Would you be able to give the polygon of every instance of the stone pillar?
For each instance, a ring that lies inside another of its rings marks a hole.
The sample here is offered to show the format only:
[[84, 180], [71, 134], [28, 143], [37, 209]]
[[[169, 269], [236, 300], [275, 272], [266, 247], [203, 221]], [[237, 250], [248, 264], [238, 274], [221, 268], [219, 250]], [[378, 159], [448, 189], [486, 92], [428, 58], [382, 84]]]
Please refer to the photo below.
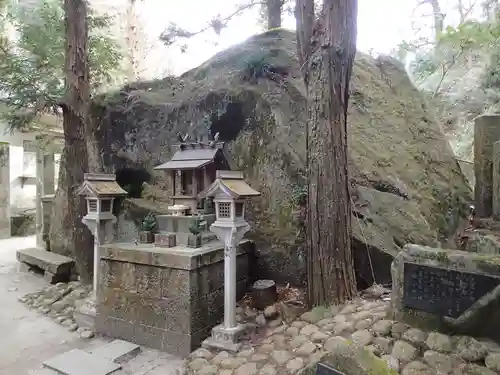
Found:
[[500, 141], [494, 142], [493, 148], [492, 167], [493, 165], [492, 176], [493, 180], [492, 201], [493, 199], [492, 208], [492, 215], [495, 220], [500, 220]]
[[10, 152], [9, 143], [5, 142], [0, 142], [0, 239], [10, 238], [11, 234], [10, 205], [10, 159], [9, 154]]
[[40, 248], [46, 248], [43, 240], [43, 208], [42, 204], [43, 190], [43, 150], [39, 145], [36, 149], [36, 216], [35, 220], [36, 236], [36, 246]]
[[500, 139], [500, 114], [478, 116], [475, 120], [474, 137], [474, 150], [475, 192], [475, 206], [478, 217], [491, 217], [493, 208], [493, 169], [492, 165], [493, 151], [493, 144]]
[[45, 213], [51, 206], [51, 202], [47, 208], [44, 202], [44, 197], [53, 195], [55, 190], [55, 162], [53, 153], [46, 154], [42, 147], [38, 146], [36, 150], [36, 247], [45, 248], [44, 233], [48, 231], [50, 224], [46, 222], [47, 215]]
[[236, 270], [236, 250], [243, 237], [250, 227], [245, 221], [237, 225], [229, 226], [219, 226], [215, 223], [211, 225], [210, 231], [217, 235], [218, 239], [225, 244], [224, 263], [224, 320], [223, 324], [217, 326], [212, 329], [212, 337], [207, 339], [203, 342], [203, 346], [213, 348], [223, 349], [234, 352], [238, 351], [241, 345], [238, 341], [244, 332], [244, 327], [236, 322], [236, 283], [237, 279]]

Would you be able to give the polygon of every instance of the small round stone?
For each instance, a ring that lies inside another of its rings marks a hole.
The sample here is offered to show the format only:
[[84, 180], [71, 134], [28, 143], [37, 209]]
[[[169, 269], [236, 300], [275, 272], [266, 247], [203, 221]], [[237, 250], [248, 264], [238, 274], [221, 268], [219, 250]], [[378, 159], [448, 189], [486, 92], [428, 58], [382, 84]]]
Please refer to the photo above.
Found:
[[89, 330], [85, 330], [80, 333], [80, 337], [84, 339], [89, 339], [94, 337], [94, 332], [93, 332]]
[[353, 343], [359, 346], [365, 346], [370, 344], [373, 340], [373, 335], [367, 330], [359, 330], [361, 331], [357, 331], [352, 334], [351, 339]]
[[216, 365], [218, 365], [224, 360], [230, 357], [230, 355], [229, 353], [225, 351], [221, 351], [213, 358], [211, 362]]
[[309, 341], [307, 337], [302, 335], [297, 335], [299, 336], [296, 336], [290, 341], [289, 346], [292, 349], [294, 349], [300, 346]]
[[240, 366], [245, 363], [245, 359], [240, 357], [237, 357], [233, 358], [229, 357], [222, 360], [219, 364], [220, 368], [225, 369], [230, 369], [228, 370], [234, 369]]
[[308, 356], [314, 352], [317, 348], [317, 346], [311, 342], [306, 342], [298, 348], [295, 352], [297, 354], [303, 356]]
[[189, 357], [194, 359], [195, 358], [201, 358], [208, 359], [212, 358], [213, 354], [208, 350], [204, 348], [200, 348], [191, 353]]
[[330, 336], [325, 333], [320, 331], [316, 331], [318, 332], [313, 333], [311, 337], [312, 342], [322, 342], [327, 339], [330, 338], [328, 337]]
[[299, 328], [295, 327], [291, 326], [293, 327], [288, 327], [285, 332], [285, 335], [288, 336], [293, 337], [299, 334]]
[[345, 323], [340, 323], [336, 324], [333, 330], [333, 334], [336, 335], [344, 335], [349, 334], [354, 332], [354, 326], [353, 322], [343, 322]]
[[200, 375], [216, 375], [218, 374], [218, 370], [217, 366], [213, 365], [209, 365], [202, 367], [198, 372], [197, 374]]
[[450, 373], [462, 363], [460, 359], [456, 357], [453, 357], [447, 354], [442, 353], [435, 351], [429, 350], [424, 352], [423, 359], [424, 362], [431, 367], [437, 370], [438, 372], [446, 374]]
[[309, 336], [318, 331], [318, 327], [314, 325], [310, 324], [308, 325], [307, 325], [301, 329], [300, 334], [305, 336]]
[[269, 364], [265, 364], [261, 369], [260, 368], [259, 375], [276, 375], [277, 373], [277, 368], [274, 366]]
[[390, 334], [394, 322], [390, 320], [379, 320], [372, 326], [372, 330], [375, 335], [384, 336], [386, 336]]
[[273, 351], [271, 355], [274, 361], [280, 366], [282, 366], [291, 359], [291, 355], [288, 351], [282, 350], [275, 350], [277, 351]]
[[345, 345], [345, 344], [347, 340], [343, 337], [337, 336], [336, 336], [329, 338], [324, 344], [324, 349], [329, 352], [334, 352], [338, 348]]
[[457, 346], [456, 351], [459, 357], [467, 361], [472, 362], [476, 362], [481, 360], [485, 358], [488, 353], [486, 347], [482, 343], [471, 337], [464, 336], [459, 338], [457, 342]]
[[383, 355], [387, 355], [391, 353], [392, 349], [392, 347], [393, 339], [385, 337], [375, 337], [373, 341], [373, 345], [378, 349], [379, 353]]
[[371, 320], [365, 319], [366, 320], [361, 320], [356, 323], [355, 326], [355, 330], [363, 330], [368, 329], [371, 325]]
[[497, 372], [500, 373], [500, 353], [491, 353], [487, 355], [485, 359], [485, 363], [488, 368]]
[[192, 360], [188, 365], [189, 368], [194, 371], [198, 371], [203, 367], [209, 365], [209, 362], [204, 358], [196, 358]]
[[74, 332], [78, 329], [78, 325], [75, 323], [68, 327], [68, 331], [73, 332]]
[[431, 368], [425, 364], [419, 361], [414, 361], [409, 363], [409, 364], [405, 366], [401, 374], [404, 375], [436, 375], [436, 371]]
[[419, 329], [415, 328], [411, 328], [404, 333], [402, 337], [405, 340], [418, 347], [423, 347], [427, 338], [427, 333], [426, 333]]
[[291, 359], [286, 365], [286, 369], [292, 372], [298, 371], [299, 370], [304, 366], [304, 362], [302, 358], [298, 357], [297, 358]]
[[391, 356], [397, 359], [401, 362], [409, 362], [415, 359], [418, 354], [418, 350], [413, 346], [405, 341], [399, 340], [395, 342], [395, 343], [391, 353]]
[[356, 312], [357, 310], [357, 306], [353, 304], [347, 304], [340, 312], [340, 314], [352, 314]]
[[386, 362], [389, 368], [397, 372], [401, 371], [400, 370], [400, 367], [399, 360], [389, 355], [384, 355], [380, 358]]
[[451, 338], [447, 335], [441, 333], [435, 332], [431, 332], [428, 336], [426, 342], [427, 347], [432, 350], [439, 352], [446, 353], [450, 353], [452, 350], [452, 343]]
[[393, 324], [391, 329], [390, 332], [391, 336], [397, 339], [401, 339], [404, 333], [405, 332], [410, 328], [407, 324], [401, 323], [398, 322], [398, 323]]

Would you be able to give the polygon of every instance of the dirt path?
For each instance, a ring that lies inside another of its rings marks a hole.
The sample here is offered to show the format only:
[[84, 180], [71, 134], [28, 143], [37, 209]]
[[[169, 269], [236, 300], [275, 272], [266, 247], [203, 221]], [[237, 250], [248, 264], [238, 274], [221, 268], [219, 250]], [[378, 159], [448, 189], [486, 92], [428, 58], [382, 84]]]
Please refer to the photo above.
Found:
[[17, 272], [16, 249], [35, 247], [35, 236], [20, 238], [13, 238], [5, 240], [0, 240], [0, 299], [1, 303], [0, 314], [0, 348], [0, 374], [10, 374], [23, 375], [40, 366], [43, 361], [56, 355], [77, 347], [88, 347], [104, 343], [103, 339], [94, 339], [90, 341], [81, 340], [76, 334], [68, 332], [66, 328], [55, 324], [46, 317], [28, 309], [16, 299], [21, 296], [41, 289], [47, 285], [44, 280], [36, 276]]

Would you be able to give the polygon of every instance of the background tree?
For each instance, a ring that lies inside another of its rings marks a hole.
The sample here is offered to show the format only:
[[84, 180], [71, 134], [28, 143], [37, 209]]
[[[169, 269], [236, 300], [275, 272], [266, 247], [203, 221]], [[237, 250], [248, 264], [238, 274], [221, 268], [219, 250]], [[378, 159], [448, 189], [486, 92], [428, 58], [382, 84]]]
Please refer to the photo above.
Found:
[[[8, 41], [5, 37], [0, 52], [0, 91], [6, 94], [0, 100], [6, 110], [1, 113], [13, 129], [24, 128], [34, 123], [42, 113], [60, 114], [59, 104], [65, 94], [64, 71], [65, 61], [65, 32], [63, 3], [59, 0], [45, 0], [38, 7], [27, 9], [17, 6], [12, 8], [2, 19], [2, 23], [10, 23], [17, 37]], [[121, 82], [124, 74], [116, 67], [120, 65], [122, 57], [115, 39], [110, 36], [109, 30], [110, 18], [90, 11], [87, 20], [90, 30], [88, 43], [89, 49], [90, 84], [93, 92], [102, 90]]]
[[296, 0], [297, 35], [300, 60], [307, 88], [309, 103], [309, 119], [307, 125], [307, 161], [308, 193], [306, 229], [307, 237], [307, 276], [309, 305], [340, 303], [353, 298], [356, 292], [356, 284], [350, 238], [351, 232], [351, 204], [349, 192], [347, 137], [347, 114], [349, 94], [349, 86], [356, 50], [357, 24], [357, 0], [324, 0], [322, 13], [318, 22], [314, 26], [314, 0]]

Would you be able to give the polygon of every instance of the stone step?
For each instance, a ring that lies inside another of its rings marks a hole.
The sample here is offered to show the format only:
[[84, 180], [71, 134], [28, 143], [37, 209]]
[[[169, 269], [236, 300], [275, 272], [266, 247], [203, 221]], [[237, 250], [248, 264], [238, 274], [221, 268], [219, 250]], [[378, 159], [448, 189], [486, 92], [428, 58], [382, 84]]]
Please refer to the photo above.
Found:
[[109, 360], [96, 355], [91, 354], [79, 349], [74, 349], [48, 360], [43, 363], [43, 366], [47, 368], [55, 371], [63, 375], [107, 375], [121, 369], [121, 366]]
[[69, 281], [75, 266], [75, 262], [71, 258], [38, 248], [30, 248], [26, 249], [21, 249], [17, 251], [16, 256], [17, 259], [20, 263], [20, 271], [27, 271], [31, 268], [36, 268], [44, 272], [44, 276], [48, 281], [52, 283]]
[[52, 370], [48, 368], [41, 368], [39, 369], [38, 369], [30, 371], [28, 375], [60, 375], [60, 373], [56, 371]]
[[140, 346], [126, 341], [120, 340], [114, 340], [114, 341], [99, 347], [95, 349], [91, 352], [92, 355], [100, 357], [116, 363], [123, 363], [130, 360], [137, 355], [140, 351]]

